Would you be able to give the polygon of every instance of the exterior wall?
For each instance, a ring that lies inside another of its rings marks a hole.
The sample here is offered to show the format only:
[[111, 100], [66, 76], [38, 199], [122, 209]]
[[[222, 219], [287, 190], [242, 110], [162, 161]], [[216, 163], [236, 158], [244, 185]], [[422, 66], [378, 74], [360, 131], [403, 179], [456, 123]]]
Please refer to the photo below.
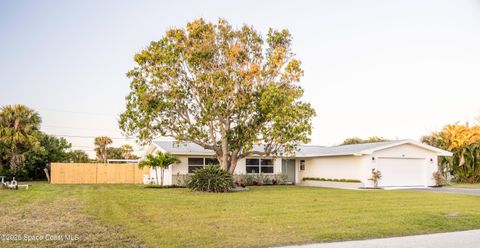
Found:
[[[364, 183], [363, 166], [365, 161], [365, 157], [355, 156], [336, 156], [332, 157], [327, 157], [307, 158], [303, 159], [301, 158], [297, 159], [297, 169], [299, 177], [298, 178], [297, 183], [300, 183], [303, 179], [305, 177], [332, 178], [330, 179], [355, 179], [360, 180]], [[305, 170], [303, 171], [300, 170], [300, 160], [305, 160]]]
[[[165, 170], [164, 179], [164, 185], [171, 185], [177, 183], [177, 175], [183, 175], [188, 174], [188, 158], [195, 158], [209, 157], [213, 158], [215, 156], [197, 155], [177, 155], [177, 157], [180, 161], [180, 163], [171, 166]], [[236, 175], [246, 174], [246, 159], [240, 159], [237, 164], [234, 173]], [[282, 173], [282, 161], [279, 157], [274, 160], [274, 173], [272, 174]], [[150, 178], [156, 178], [156, 174], [154, 169], [150, 169]], [[151, 153], [155, 153], [159, 150], [155, 150]], [[159, 176], [160, 178], [160, 171], [158, 171]], [[269, 156], [268, 158], [272, 159]]]
[[308, 186], [323, 187], [334, 188], [353, 189], [357, 189], [363, 187], [364, 187], [364, 183], [338, 182], [322, 181], [306, 180], [308, 181], [303, 181], [301, 184], [301, 186]]
[[[424, 175], [424, 186], [431, 186], [436, 185], [432, 174], [437, 171], [438, 165], [438, 156], [435, 152], [431, 151], [409, 144], [402, 145], [374, 152], [371, 156], [364, 156], [368, 158], [364, 167], [363, 174], [363, 180], [366, 180], [366, 186], [373, 186], [373, 182], [372, 182], [367, 179], [371, 177], [371, 171], [374, 167], [378, 169], [378, 160], [382, 158], [387, 158], [422, 159], [423, 161], [424, 167], [423, 171]], [[376, 159], [372, 160], [372, 157]]]

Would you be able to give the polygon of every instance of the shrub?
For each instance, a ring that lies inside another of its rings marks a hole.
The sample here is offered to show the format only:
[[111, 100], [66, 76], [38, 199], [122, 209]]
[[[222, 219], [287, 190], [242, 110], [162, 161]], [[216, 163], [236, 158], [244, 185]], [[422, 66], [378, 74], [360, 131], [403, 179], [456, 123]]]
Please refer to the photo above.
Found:
[[189, 179], [187, 185], [191, 190], [206, 192], [227, 192], [232, 186], [233, 182], [233, 178], [231, 174], [221, 168], [217, 164], [212, 166], [208, 166], [204, 168], [196, 170], [193, 175]]
[[263, 182], [263, 184], [267, 185], [271, 185], [272, 183], [272, 179], [269, 177], [264, 177]]
[[372, 177], [368, 179], [372, 181], [373, 181], [374, 187], [375, 188], [379, 187], [378, 186], [378, 183], [382, 176], [381, 172], [378, 169], [377, 171], [374, 167], [374, 169], [372, 169]]
[[359, 183], [362, 181], [355, 179], [339, 179], [321, 178], [305, 177], [301, 180], [306, 181], [308, 180], [313, 181], [325, 181], [342, 182], [355, 183]]
[[283, 173], [279, 174], [275, 174], [274, 176], [274, 180], [275, 180], [277, 184], [282, 185], [286, 184], [288, 180], [288, 175]]
[[262, 173], [258, 173], [260, 174], [257, 174], [255, 179], [256, 185], [262, 186], [264, 183], [265, 179], [265, 175]]
[[437, 171], [433, 173], [433, 178], [435, 181], [436, 186], [443, 186], [447, 184], [447, 181], [440, 171]]
[[183, 174], [177, 173], [176, 176], [176, 183], [175, 185], [179, 187], [186, 187], [189, 180], [189, 175], [187, 174]]
[[244, 175], [245, 181], [245, 185], [250, 186], [250, 185], [254, 185], [254, 183], [255, 179], [253, 175], [247, 174], [248, 175]]

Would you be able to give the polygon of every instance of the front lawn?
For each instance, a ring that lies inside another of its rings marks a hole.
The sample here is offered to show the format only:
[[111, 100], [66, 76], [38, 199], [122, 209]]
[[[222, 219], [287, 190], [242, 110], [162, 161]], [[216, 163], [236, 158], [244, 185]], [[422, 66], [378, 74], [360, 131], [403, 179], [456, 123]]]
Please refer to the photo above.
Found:
[[[0, 227], [0, 233], [27, 234], [63, 233], [78, 234], [80, 239], [69, 244], [88, 246], [94, 244], [124, 247], [138, 246], [161, 247], [256, 247], [356, 239], [361, 239], [480, 228], [480, 200], [479, 196], [391, 190], [363, 191], [291, 186], [275, 186], [251, 187], [250, 191], [223, 194], [190, 192], [186, 189], [159, 189], [130, 185], [59, 185], [35, 184], [30, 191], [0, 190], [0, 214], [5, 221]], [[37, 241], [20, 244], [32, 246], [50, 246], [51, 242]], [[18, 246], [21, 241], [3, 241], [2, 246]]]

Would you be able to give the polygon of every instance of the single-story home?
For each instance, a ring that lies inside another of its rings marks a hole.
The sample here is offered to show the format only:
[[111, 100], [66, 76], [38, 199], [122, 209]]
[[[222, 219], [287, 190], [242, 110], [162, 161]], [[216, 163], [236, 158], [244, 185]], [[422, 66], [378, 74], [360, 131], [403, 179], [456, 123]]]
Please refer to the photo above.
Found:
[[[358, 182], [353, 187], [373, 187], [373, 182], [369, 179], [372, 175], [372, 169], [377, 169], [383, 174], [378, 186], [385, 187], [425, 187], [434, 185], [433, 173], [437, 170], [438, 156], [451, 156], [450, 152], [412, 140], [396, 140], [392, 141], [327, 147], [322, 146], [304, 145], [299, 146], [294, 156], [288, 156], [266, 157], [253, 155], [238, 161], [234, 174], [251, 174], [262, 173], [266, 175], [272, 175], [282, 173], [287, 174], [290, 183], [309, 185], [305, 183], [304, 178], [322, 178], [331, 180], [347, 179]], [[196, 169], [212, 164], [218, 163], [213, 152], [193, 143], [170, 141], [154, 141], [146, 153], [168, 152], [177, 156], [181, 162], [171, 166], [165, 172], [164, 182], [166, 185], [175, 184], [177, 176], [191, 173]], [[155, 171], [151, 170], [150, 177], [155, 177]], [[336, 185], [343, 187], [341, 183]], [[320, 186], [330, 186], [322, 185], [319, 180]]]

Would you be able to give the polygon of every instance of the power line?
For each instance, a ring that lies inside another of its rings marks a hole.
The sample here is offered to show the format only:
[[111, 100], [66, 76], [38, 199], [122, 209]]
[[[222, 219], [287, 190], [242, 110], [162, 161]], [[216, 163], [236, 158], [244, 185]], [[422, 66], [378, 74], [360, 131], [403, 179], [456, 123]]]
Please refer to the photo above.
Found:
[[91, 130], [100, 131], [110, 131], [112, 130], [102, 129], [93, 129], [89, 128], [75, 127], [58, 126], [54, 125], [41, 125], [42, 128], [55, 128], [64, 129], [81, 130], [86, 130], [93, 131]]
[[[72, 135], [54, 134], [49, 134], [49, 135], [57, 137], [61, 137], [76, 138], [87, 138], [91, 139], [92, 138], [96, 138], [100, 136], [90, 136], [76, 135]], [[109, 138], [114, 139], [130, 140], [134, 140], [136, 138], [128, 137], [112, 137], [108, 136]]]
[[91, 112], [73, 111], [68, 110], [54, 109], [40, 108], [39, 110], [54, 112], [58, 112], [74, 114], [92, 115], [93, 115], [112, 116], [117, 117], [120, 115], [105, 113], [99, 113]]

